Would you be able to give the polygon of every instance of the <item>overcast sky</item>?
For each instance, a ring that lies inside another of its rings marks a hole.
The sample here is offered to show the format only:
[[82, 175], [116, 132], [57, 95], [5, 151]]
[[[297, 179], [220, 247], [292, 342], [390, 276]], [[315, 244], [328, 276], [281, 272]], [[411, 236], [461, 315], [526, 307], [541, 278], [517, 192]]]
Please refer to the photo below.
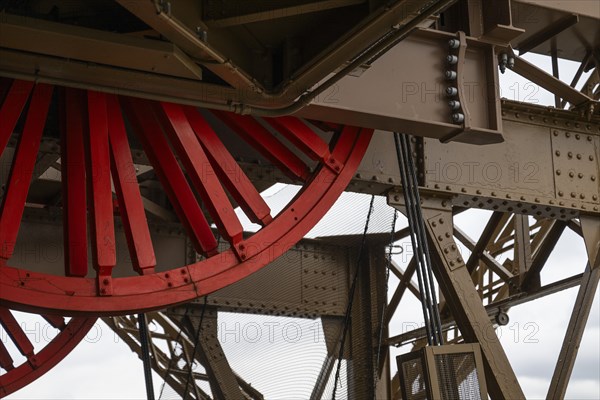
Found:
[[[7, 398], [14, 399], [50, 398], [56, 399], [145, 399], [145, 391], [141, 361], [129, 349], [107, 326], [99, 322], [80, 345], [58, 366], [29, 386]], [[545, 398], [550, 380], [577, 292], [575, 288], [527, 304], [515, 307], [509, 311], [510, 323], [499, 330], [503, 344], [527, 398]], [[600, 320], [599, 299], [597, 292], [567, 395], [571, 399], [600, 399]], [[543, 272], [542, 279], [543, 284], [582, 272], [586, 262], [586, 254], [582, 240], [570, 231], [566, 231]], [[244, 359], [260, 358], [252, 367], [271, 368], [261, 376], [269, 378], [272, 387], [277, 380], [272, 377], [279, 372], [284, 380], [287, 369], [273, 364], [275, 359], [282, 362], [281, 346], [271, 356], [265, 343], [248, 343], [224, 343], [227, 352], [235, 358], [235, 365], [241, 372], [246, 370]], [[531, 88], [526, 81], [509, 72], [502, 79], [502, 96], [522, 101], [525, 96], [542, 104], [553, 104], [553, 97], [542, 89]], [[419, 304], [408, 294], [401, 305], [402, 317], [394, 321], [394, 328], [401, 331], [422, 322]], [[477, 237], [489, 212], [474, 211], [459, 215], [455, 221], [473, 237]], [[308, 334], [314, 335], [312, 320], [301, 323], [302, 340], [284, 341], [287, 354], [301, 354], [304, 348], [312, 348], [305, 340]], [[267, 320], [278, 324], [276, 329], [282, 329], [281, 320], [268, 317], [226, 315], [223, 320], [227, 327], [235, 326], [237, 317], [247, 325], [256, 323], [264, 327]], [[38, 319], [23, 317], [31, 340], [41, 344], [48, 331]], [[562, 61], [561, 66], [561, 78], [568, 81], [577, 67], [571, 63]], [[528, 59], [549, 68], [548, 59], [529, 54]], [[354, 233], [365, 221], [352, 220], [346, 230]], [[158, 395], [162, 380], [154, 374], [155, 391]], [[324, 349], [321, 344], [313, 346], [316, 354]], [[293, 190], [285, 190], [279, 195], [288, 197]], [[6, 342], [6, 334], [0, 329], [0, 338]], [[246, 358], [239, 354], [240, 345], [246, 353]], [[366, 202], [362, 200], [363, 213], [366, 217]], [[352, 209], [354, 215], [361, 215], [357, 208]], [[294, 380], [297, 376], [287, 374], [287, 379]], [[306, 365], [321, 365], [314, 360]], [[397, 283], [391, 278], [390, 288]], [[291, 357], [288, 363], [298, 359]], [[259, 386], [260, 376], [255, 381]]]

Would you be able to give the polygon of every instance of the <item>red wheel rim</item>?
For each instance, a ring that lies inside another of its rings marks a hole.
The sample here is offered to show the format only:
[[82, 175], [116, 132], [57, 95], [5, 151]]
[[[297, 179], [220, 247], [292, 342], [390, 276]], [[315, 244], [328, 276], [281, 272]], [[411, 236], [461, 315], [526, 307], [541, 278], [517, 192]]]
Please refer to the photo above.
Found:
[[[199, 111], [190, 107], [72, 89], [54, 88], [49, 85], [15, 81], [7, 85], [6, 94], [0, 113], [0, 149], [4, 149], [24, 107], [28, 104], [24, 125], [15, 152], [0, 215], [0, 300], [17, 309], [51, 313], [105, 315], [152, 310], [187, 301], [213, 292], [241, 279], [263, 267], [294, 245], [318, 222], [347, 186], [366, 151], [373, 130], [334, 126], [336, 131], [328, 141], [319, 136], [313, 126], [295, 117], [270, 118], [263, 125], [251, 117], [219, 112], [213, 113], [240, 137], [289, 177], [304, 186], [282, 212], [273, 218], [266, 203], [237, 164], [224, 166], [233, 159], [211, 126]], [[22, 174], [15, 179], [14, 170], [32, 171], [54, 89], [62, 107], [61, 149], [64, 231], [65, 275], [28, 271], [25, 266], [11, 266], [11, 256], [15, 245], [29, 185], [22, 185]], [[137, 181], [126, 180], [127, 171], [133, 167], [124, 119], [130, 123], [176, 212], [197, 252], [207, 257], [202, 261], [161, 272], [153, 272], [156, 262]], [[119, 213], [124, 227], [134, 268], [139, 275], [117, 278], [111, 276], [115, 263], [115, 240], [111, 176], [114, 183]], [[252, 221], [263, 225], [253, 236], [245, 238], [226, 191]], [[206, 218], [216, 224], [219, 234], [229, 242], [230, 248], [218, 253], [216, 239]], [[94, 278], [88, 268], [86, 245], [92, 248]], [[89, 243], [81, 243], [87, 229], [90, 235]], [[276, 132], [287, 140], [282, 142], [271, 132]], [[86, 166], [87, 173], [70, 165]], [[199, 204], [209, 211], [205, 217]], [[176, 156], [184, 167], [187, 177], [183, 173]], [[233, 168], [236, 179], [228, 175]]]
[[60, 331], [55, 337], [40, 350], [34, 348], [12, 313], [9, 309], [0, 306], [0, 322], [8, 334], [8, 340], [12, 340], [16, 347], [26, 359], [19, 365], [15, 365], [4, 343], [0, 340], [0, 397], [6, 396], [22, 388], [36, 380], [55, 366], [67, 356], [87, 334], [96, 320], [95, 318], [74, 317], [67, 321], [62, 317], [56, 316], [43, 316], [49, 324]]

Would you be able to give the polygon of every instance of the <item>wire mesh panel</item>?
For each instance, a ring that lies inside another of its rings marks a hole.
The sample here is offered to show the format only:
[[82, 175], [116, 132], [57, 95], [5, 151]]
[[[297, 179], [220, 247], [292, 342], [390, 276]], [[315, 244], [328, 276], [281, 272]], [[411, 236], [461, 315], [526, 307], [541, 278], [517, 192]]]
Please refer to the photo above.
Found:
[[487, 391], [480, 350], [477, 344], [461, 344], [457, 345], [436, 346], [426, 347], [410, 353], [399, 356], [397, 360], [403, 399], [410, 400], [414, 399], [473, 400], [487, 399]]
[[481, 399], [479, 383], [474, 353], [470, 352], [465, 353], [443, 354], [439, 354], [434, 356], [441, 397], [444, 400], [456, 400], [463, 399], [476, 400]]
[[405, 395], [402, 397], [407, 400], [414, 400], [427, 398], [427, 388], [426, 384], [427, 380], [423, 366], [423, 360], [419, 353], [419, 357], [406, 360], [401, 363], [402, 384], [405, 389]]

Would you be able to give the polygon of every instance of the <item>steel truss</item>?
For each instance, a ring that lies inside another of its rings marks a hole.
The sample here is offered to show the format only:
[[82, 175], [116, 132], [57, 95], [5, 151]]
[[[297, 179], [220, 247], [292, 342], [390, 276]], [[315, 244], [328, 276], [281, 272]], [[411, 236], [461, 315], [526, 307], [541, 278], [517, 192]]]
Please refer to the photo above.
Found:
[[[529, 1], [433, 1], [423, 7], [413, 1], [323, 1], [273, 9], [226, 8], [214, 14], [215, 2], [170, 1], [117, 1], [127, 10], [110, 8], [126, 26], [137, 26], [139, 31], [123, 32], [106, 21], [101, 27], [51, 21], [47, 15], [32, 17], [19, 4], [0, 14], [0, 135], [3, 192], [0, 213], [0, 322], [25, 360], [19, 366], [0, 342], [0, 396], [19, 389], [52, 367], [73, 349], [99, 314], [140, 355], [135, 318], [115, 315], [154, 309], [149, 318], [163, 330], [153, 338], [167, 341], [168, 353], [152, 347], [153, 367], [182, 397], [210, 398], [197, 382], [208, 381], [214, 398], [257, 398], [263, 395], [232, 370], [215, 335], [219, 310], [321, 319], [328, 350], [311, 397], [321, 399], [336, 362], [356, 245], [322, 241], [300, 241], [344, 190], [387, 196], [389, 205], [403, 211], [400, 181], [390, 131], [399, 129], [415, 135], [411, 144], [418, 173], [423, 212], [441, 297], [439, 306], [446, 338], [453, 342], [478, 342], [482, 351], [491, 398], [524, 398], [523, 392], [494, 331], [512, 307], [578, 285], [579, 290], [547, 398], [564, 397], [600, 277], [600, 44], [596, 32], [600, 16], [583, 2], [570, 2], [572, 9]], [[346, 355], [349, 394], [356, 398], [396, 398], [399, 379], [390, 376], [389, 346], [424, 345], [422, 329], [391, 337], [388, 333], [406, 291], [420, 295], [411, 280], [416, 264], [388, 266], [400, 282], [387, 304], [385, 291], [386, 241], [373, 235], [359, 276]], [[585, 242], [588, 259], [586, 269], [562, 281], [541, 284], [540, 274], [564, 230], [574, 230]], [[556, 95], [554, 109], [500, 99], [498, 67], [507, 68]], [[15, 318], [12, 308], [38, 313], [61, 332], [44, 349], [34, 348]], [[259, 192], [276, 182], [301, 184], [302, 190], [278, 216], [272, 216]], [[480, 238], [471, 238], [452, 222], [453, 215], [473, 207], [493, 212]], [[320, 37], [306, 20], [329, 21], [334, 9], [341, 28], [333, 35]], [[561, 82], [557, 56], [581, 63], [571, 83]], [[551, 56], [552, 72], [545, 72], [520, 56], [531, 51]], [[246, 235], [232, 209], [237, 205], [261, 229], [253, 236]], [[30, 257], [31, 247], [42, 253], [58, 246], [65, 251], [60, 260]], [[236, 35], [239, 28], [254, 31], [255, 24], [265, 22], [264, 35]], [[211, 294], [206, 308], [198, 300], [166, 311], [155, 311]], [[189, 376], [191, 364], [202, 363], [207, 374]], [[288, 34], [281, 49], [279, 31], [286, 16]], [[310, 47], [302, 54], [298, 41], [310, 36]], [[127, 263], [116, 258], [117, 248], [130, 255]], [[290, 289], [284, 293], [273, 289], [273, 281]], [[382, 331], [385, 339], [382, 352], [376, 339]], [[470, 251], [468, 259], [458, 251], [461, 245]], [[389, 87], [403, 77], [401, 89]], [[82, 11], [79, 5], [71, 4], [73, 14]], [[116, 265], [132, 264], [127, 272]], [[591, 73], [581, 87], [583, 73]]]

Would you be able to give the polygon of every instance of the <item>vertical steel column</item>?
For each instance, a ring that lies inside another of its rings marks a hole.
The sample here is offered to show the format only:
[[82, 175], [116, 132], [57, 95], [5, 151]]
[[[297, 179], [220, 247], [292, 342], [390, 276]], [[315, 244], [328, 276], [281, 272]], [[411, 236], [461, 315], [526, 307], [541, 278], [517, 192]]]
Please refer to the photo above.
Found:
[[[386, 255], [385, 248], [381, 246], [371, 246], [367, 244], [363, 258], [364, 264], [360, 269], [354, 301], [355, 302], [352, 312], [350, 331], [351, 352], [348, 362], [348, 396], [352, 399], [359, 399], [390, 398], [389, 382], [390, 382], [389, 370], [385, 367], [380, 377], [376, 360], [377, 342], [379, 330], [380, 318], [386, 298], [385, 287], [385, 275]], [[383, 335], [387, 335], [386, 329]]]
[[589, 262], [584, 273], [565, 336], [546, 399], [563, 399], [565, 395], [582, 338], [600, 279], [600, 218], [581, 216], [580, 222], [588, 254]]
[[431, 249], [437, 278], [447, 303], [456, 319], [457, 323], [466, 342], [475, 342], [480, 344], [486, 367], [486, 380], [492, 399], [524, 399], [525, 397], [482, 303], [452, 235], [453, 231], [452, 211], [450, 205], [440, 199], [428, 199], [423, 210], [426, 228], [431, 242]]
[[[514, 261], [516, 264], [516, 270], [514, 271], [515, 279], [519, 282], [513, 282], [515, 285], [510, 285], [509, 289], [511, 293], [521, 291], [521, 286], [532, 264], [531, 247], [529, 219], [528, 215], [522, 215], [516, 214], [514, 217]], [[539, 288], [541, 284], [540, 279], [540, 274], [538, 273], [530, 278], [530, 289]]]

